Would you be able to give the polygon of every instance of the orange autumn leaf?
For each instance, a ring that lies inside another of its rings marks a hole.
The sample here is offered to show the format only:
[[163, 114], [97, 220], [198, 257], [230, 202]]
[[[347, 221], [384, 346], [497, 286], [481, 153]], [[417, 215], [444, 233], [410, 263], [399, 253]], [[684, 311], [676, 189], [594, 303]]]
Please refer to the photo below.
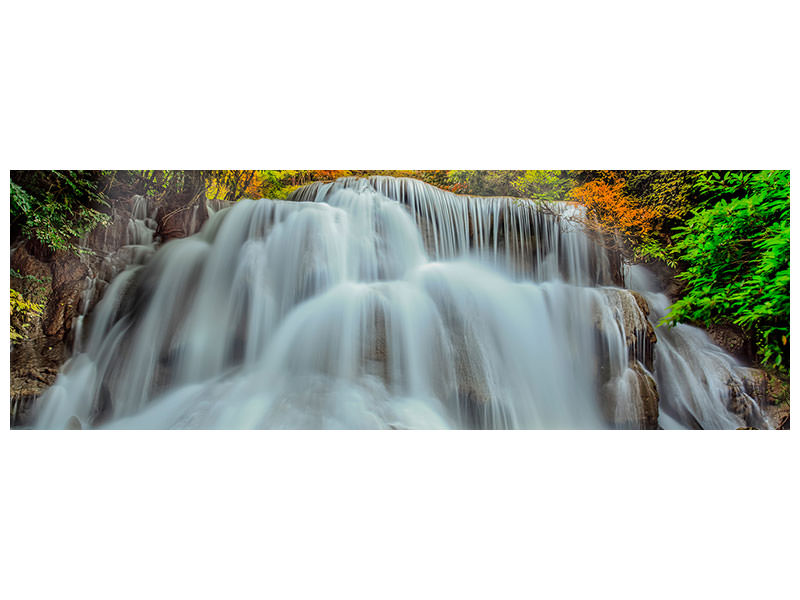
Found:
[[572, 190], [571, 195], [573, 199], [586, 207], [588, 217], [596, 219], [603, 227], [618, 231], [630, 238], [641, 238], [649, 236], [654, 232], [658, 218], [657, 211], [649, 207], [637, 205], [635, 201], [624, 193], [625, 179], [612, 171], [603, 171], [598, 178]]

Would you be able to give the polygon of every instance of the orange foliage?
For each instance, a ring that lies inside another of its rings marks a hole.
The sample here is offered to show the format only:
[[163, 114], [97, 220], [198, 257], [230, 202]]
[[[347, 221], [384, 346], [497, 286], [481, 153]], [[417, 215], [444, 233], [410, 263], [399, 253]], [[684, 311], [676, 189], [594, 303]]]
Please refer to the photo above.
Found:
[[586, 207], [587, 216], [595, 218], [605, 228], [614, 229], [630, 238], [645, 238], [653, 234], [659, 217], [658, 212], [649, 207], [637, 205], [635, 201], [624, 193], [625, 180], [618, 174], [612, 171], [600, 172], [600, 177], [572, 190], [571, 194], [572, 198]]
[[242, 185], [244, 186], [240, 194], [242, 197], [253, 198], [260, 198], [261, 194], [260, 191], [265, 179], [259, 171], [242, 171]]

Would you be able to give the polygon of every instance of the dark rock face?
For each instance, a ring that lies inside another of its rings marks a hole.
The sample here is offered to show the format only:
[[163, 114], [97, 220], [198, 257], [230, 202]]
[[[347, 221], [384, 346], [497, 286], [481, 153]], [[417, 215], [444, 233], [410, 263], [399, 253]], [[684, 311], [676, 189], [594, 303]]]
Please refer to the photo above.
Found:
[[685, 288], [685, 282], [677, 278], [677, 271], [660, 260], [653, 259], [644, 262], [649, 272], [654, 275], [659, 284], [659, 288], [673, 301], [681, 297]]
[[10, 389], [11, 411], [11, 425], [24, 424], [29, 411], [33, 403], [55, 380], [61, 365], [68, 356], [68, 350], [63, 340], [50, 337], [40, 337], [15, 346], [11, 358]]
[[706, 328], [714, 343], [722, 348], [727, 352], [745, 362], [752, 363], [756, 357], [756, 352], [752, 341], [744, 332], [741, 328], [731, 324], [714, 324]]
[[27, 338], [15, 344], [11, 352], [10, 391], [12, 424], [22, 422], [34, 400], [54, 382], [60, 366], [68, 356], [67, 340], [72, 328], [87, 270], [78, 257], [61, 252], [41, 253], [35, 244], [25, 243], [12, 248], [11, 268], [19, 277], [12, 276], [9, 284], [27, 299], [43, 305], [42, 313], [31, 318], [23, 330], [18, 318], [12, 324], [24, 331]]
[[639, 362], [633, 368], [637, 375], [639, 390], [639, 395], [641, 404], [638, 422], [636, 424], [641, 429], [658, 429], [659, 403], [659, 397], [655, 380], [648, 372], [643, 369]]
[[654, 328], [647, 318], [650, 313], [650, 306], [642, 295], [634, 291], [629, 291], [644, 318], [626, 318], [626, 341], [628, 345], [630, 359], [641, 362], [648, 371], [653, 372], [654, 366], [654, 346], [657, 340]]
[[156, 216], [156, 221], [158, 225], [156, 232], [163, 242], [187, 237], [197, 232], [200, 225], [208, 219], [208, 213], [205, 203], [200, 201], [190, 193], [181, 193], [166, 199], [159, 205]]
[[59, 339], [65, 339], [72, 328], [73, 321], [77, 313], [80, 297], [89, 271], [87, 266], [81, 263], [80, 259], [75, 256], [65, 252], [60, 251], [55, 253], [52, 263], [52, 292], [43, 323], [43, 330], [46, 336], [53, 336]]

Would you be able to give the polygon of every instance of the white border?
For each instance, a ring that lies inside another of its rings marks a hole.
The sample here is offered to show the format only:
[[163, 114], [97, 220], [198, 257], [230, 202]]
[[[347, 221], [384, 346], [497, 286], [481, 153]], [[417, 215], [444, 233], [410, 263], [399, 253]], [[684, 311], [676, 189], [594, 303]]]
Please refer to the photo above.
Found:
[[[718, 433], [550, 432], [480, 433], [258, 432], [2, 432], [4, 598], [217, 598], [221, 597], [472, 598], [781, 598], [796, 595], [797, 437], [793, 432]], [[10, 168], [786, 168], [797, 166], [796, 6], [791, 2], [626, 2], [494, 3], [410, 1], [401, 4], [296, 2], [279, 6], [248, 2], [147, 2], [126, 5], [97, 2], [24, 2], [3, 8], [4, 119], [2, 129], [4, 174]]]

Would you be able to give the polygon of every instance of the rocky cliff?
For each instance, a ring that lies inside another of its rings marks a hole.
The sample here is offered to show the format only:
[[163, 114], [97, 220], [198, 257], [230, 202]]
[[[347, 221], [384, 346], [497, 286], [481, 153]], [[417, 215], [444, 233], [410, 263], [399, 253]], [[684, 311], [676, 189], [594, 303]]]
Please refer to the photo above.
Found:
[[188, 236], [198, 231], [209, 215], [205, 202], [198, 198], [180, 194], [165, 197], [158, 202], [140, 195], [123, 193], [110, 198], [106, 211], [111, 218], [110, 225], [98, 227], [79, 242], [83, 252], [79, 255], [64, 251], [52, 251], [35, 241], [18, 238], [11, 246], [11, 288], [18, 291], [26, 298], [43, 306], [42, 314], [34, 315], [26, 325], [12, 316], [12, 324], [25, 331], [25, 339], [12, 346], [10, 392], [12, 425], [24, 424], [26, 413], [31, 404], [55, 379], [59, 369], [81, 338], [83, 316], [99, 301], [112, 279], [128, 265], [143, 262], [158, 246], [171, 240]]

